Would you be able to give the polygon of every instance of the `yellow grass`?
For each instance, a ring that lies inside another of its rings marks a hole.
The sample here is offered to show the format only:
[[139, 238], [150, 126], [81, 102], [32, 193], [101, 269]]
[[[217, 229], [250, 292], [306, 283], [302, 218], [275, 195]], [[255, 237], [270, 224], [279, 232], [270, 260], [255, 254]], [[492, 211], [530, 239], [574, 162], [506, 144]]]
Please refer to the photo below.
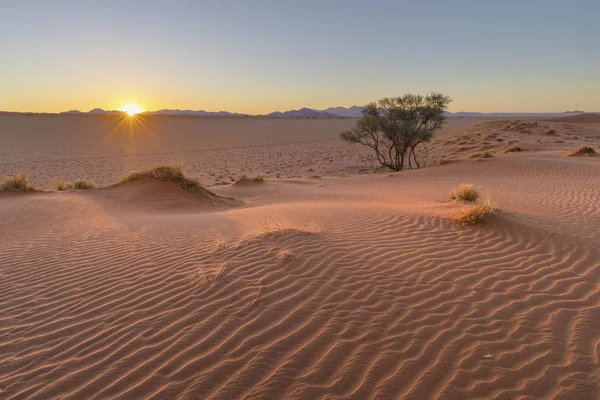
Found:
[[484, 150], [486, 151], [481, 151], [469, 154], [468, 157], [469, 158], [490, 158], [494, 156], [494, 151], [492, 150]]
[[92, 180], [78, 179], [80, 180], [75, 180], [72, 184], [72, 188], [79, 190], [83, 190], [95, 188], [96, 186], [95, 182], [91, 181]]
[[595, 150], [591, 147], [584, 146], [582, 145], [577, 148], [569, 153], [568, 155], [571, 156], [596, 156], [597, 154]]
[[457, 190], [452, 189], [449, 194], [450, 200], [461, 200], [474, 202], [479, 198], [479, 194], [477, 188], [472, 184], [460, 184]]
[[294, 234], [305, 234], [312, 235], [324, 232], [317, 222], [312, 222], [305, 225], [300, 225], [284, 224], [277, 222], [271, 218], [265, 218], [261, 224], [263, 228], [263, 231], [251, 236], [255, 238], [278, 237]]
[[250, 182], [264, 182], [264, 175], [256, 175], [255, 177], [251, 177], [245, 174], [244, 174], [237, 178], [236, 184], [237, 183]]
[[60, 191], [67, 191], [71, 189], [72, 188], [72, 184], [63, 180], [64, 179], [56, 178], [51, 183], [52, 186], [55, 190]]
[[23, 192], [36, 191], [38, 190], [33, 184], [24, 171], [22, 171], [15, 175], [6, 175], [0, 185], [0, 192]]
[[485, 217], [500, 210], [497, 205], [493, 203], [489, 200], [485, 200], [485, 201], [470, 208], [462, 211], [460, 216], [458, 222], [463, 225], [474, 225], [479, 223], [483, 221]]
[[186, 177], [183, 173], [183, 164], [174, 163], [171, 164], [160, 166], [139, 171], [132, 171], [122, 177], [121, 182], [123, 183], [138, 180], [145, 178], [151, 178], [163, 181], [170, 181], [176, 183], [185, 191], [194, 191], [202, 186], [200, 182], [196, 179]]

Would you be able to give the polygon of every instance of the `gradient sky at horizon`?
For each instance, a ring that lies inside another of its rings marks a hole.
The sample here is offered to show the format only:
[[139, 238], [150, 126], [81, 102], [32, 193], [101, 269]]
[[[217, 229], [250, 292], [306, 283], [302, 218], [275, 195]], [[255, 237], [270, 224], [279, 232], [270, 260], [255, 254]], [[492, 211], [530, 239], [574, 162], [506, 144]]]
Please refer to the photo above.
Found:
[[259, 113], [308, 107], [319, 109], [335, 106], [360, 105], [378, 98], [412, 92], [440, 91], [453, 96], [452, 111], [513, 112], [559, 112], [575, 109], [600, 112], [600, 0], [455, 1], [327, 0], [112, 1], [18, 1], [0, 0], [0, 110], [46, 112], [96, 108], [116, 109], [132, 101], [147, 110], [170, 108]]

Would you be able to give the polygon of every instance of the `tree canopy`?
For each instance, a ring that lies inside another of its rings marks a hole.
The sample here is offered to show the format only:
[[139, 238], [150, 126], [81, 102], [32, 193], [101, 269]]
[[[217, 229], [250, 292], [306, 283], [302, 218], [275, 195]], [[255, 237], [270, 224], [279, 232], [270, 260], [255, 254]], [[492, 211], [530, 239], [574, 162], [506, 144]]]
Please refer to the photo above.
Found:
[[373, 149], [378, 160], [381, 165], [397, 171], [413, 168], [413, 162], [416, 167], [421, 168], [415, 152], [418, 146], [431, 140], [436, 131], [441, 129], [446, 119], [444, 113], [451, 101], [449, 96], [435, 92], [425, 95], [406, 94], [398, 97], [384, 98], [376, 102], [369, 103], [362, 111], [362, 116], [358, 121], [354, 129], [341, 133], [340, 137], [344, 140], [353, 143], [359, 143]]

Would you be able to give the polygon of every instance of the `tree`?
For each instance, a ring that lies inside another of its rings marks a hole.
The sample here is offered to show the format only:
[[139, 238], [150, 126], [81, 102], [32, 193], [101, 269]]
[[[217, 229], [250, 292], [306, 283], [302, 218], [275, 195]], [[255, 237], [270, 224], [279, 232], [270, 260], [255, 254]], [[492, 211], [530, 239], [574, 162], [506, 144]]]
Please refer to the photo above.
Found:
[[446, 119], [444, 113], [451, 101], [449, 96], [434, 92], [424, 96], [420, 95], [408, 94], [398, 97], [384, 98], [376, 102], [369, 103], [362, 111], [362, 116], [358, 121], [355, 128], [340, 134], [342, 139], [351, 143], [359, 143], [373, 149], [378, 160], [381, 165], [397, 171], [413, 168], [413, 161], [417, 168], [421, 168], [416, 153], [418, 146], [431, 140], [435, 132], [442, 127]]

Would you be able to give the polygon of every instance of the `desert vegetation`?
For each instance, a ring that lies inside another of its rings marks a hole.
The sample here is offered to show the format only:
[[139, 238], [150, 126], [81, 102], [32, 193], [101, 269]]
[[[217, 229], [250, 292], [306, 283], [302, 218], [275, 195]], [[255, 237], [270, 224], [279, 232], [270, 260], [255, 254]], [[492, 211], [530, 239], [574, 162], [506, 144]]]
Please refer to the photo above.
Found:
[[464, 183], [459, 185], [459, 186], [456, 190], [452, 189], [449, 193], [449, 200], [460, 200], [474, 202], [479, 198], [479, 193], [475, 185], [471, 184], [464, 184]]
[[497, 205], [489, 200], [485, 200], [485, 201], [470, 208], [461, 211], [461, 213], [458, 219], [458, 222], [463, 225], [474, 225], [479, 223], [483, 221], [485, 217], [500, 210]]
[[34, 186], [32, 182], [24, 171], [22, 171], [14, 175], [6, 175], [0, 185], [0, 192], [24, 192], [37, 191], [38, 189]]
[[96, 185], [94, 181], [84, 179], [81, 179], [73, 181], [72, 186], [74, 189], [81, 190], [91, 189], [96, 187]]
[[72, 184], [71, 183], [59, 178], [57, 178], [51, 181], [51, 187], [58, 191], [67, 191], [71, 189], [72, 188]]
[[237, 178], [236, 184], [251, 182], [255, 182], [257, 183], [264, 182], [264, 175], [257, 175], [253, 177], [251, 177], [245, 174], [243, 174]]
[[568, 156], [597, 156], [597, 153], [592, 147], [584, 146], [583, 145], [568, 153]]
[[147, 178], [157, 179], [157, 180], [174, 182], [184, 190], [192, 192], [202, 187], [200, 183], [197, 179], [186, 177], [183, 172], [183, 164], [169, 164], [168, 165], [160, 166], [139, 171], [134, 171], [130, 172], [121, 179], [121, 183], [129, 182]]
[[399, 97], [385, 98], [367, 105], [362, 111], [362, 116], [358, 121], [355, 128], [340, 134], [342, 140], [352, 143], [358, 143], [372, 149], [380, 165], [397, 171], [421, 167], [416, 152], [419, 146], [431, 141], [436, 131], [441, 129], [446, 119], [444, 113], [451, 101], [449, 96], [439, 93], [432, 93], [425, 96], [421, 95], [407, 94]]
[[476, 152], [474, 153], [470, 153], [468, 156], [468, 158], [489, 158], [494, 157], [494, 153], [496, 153], [492, 150], [485, 150], [483, 151]]

